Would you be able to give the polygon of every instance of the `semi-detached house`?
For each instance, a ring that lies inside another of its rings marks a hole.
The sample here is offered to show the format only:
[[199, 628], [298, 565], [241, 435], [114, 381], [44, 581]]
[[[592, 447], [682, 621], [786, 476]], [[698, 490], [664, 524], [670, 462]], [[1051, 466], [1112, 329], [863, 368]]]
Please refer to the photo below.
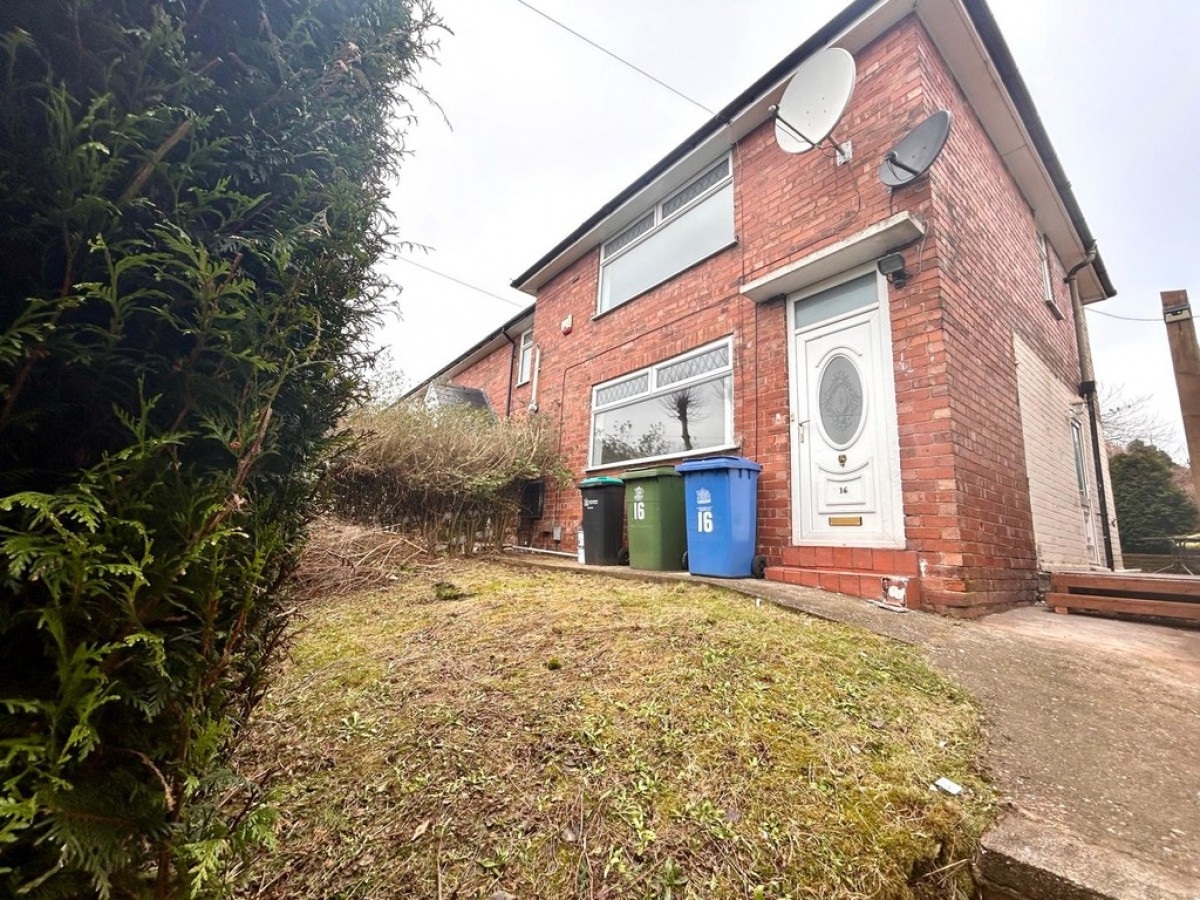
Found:
[[[905, 588], [907, 605], [972, 616], [1034, 600], [1040, 571], [1120, 565], [1104, 454], [1097, 454], [1081, 376], [1082, 306], [1115, 294], [1094, 240], [994, 19], [983, 0], [861, 0], [852, 4], [518, 277], [513, 286], [533, 296], [533, 305], [429, 380], [482, 390], [498, 414], [548, 416], [558, 425], [562, 451], [579, 477], [705, 454], [736, 453], [761, 462], [758, 519], [759, 547], [769, 560], [768, 578], [877, 598], [885, 581]], [[830, 46], [850, 51], [858, 68], [853, 96], [835, 136], [853, 147], [848, 163], [823, 149], [793, 156], [776, 144], [773, 112], [791, 75], [812, 55]], [[938, 109], [951, 112], [953, 126], [944, 150], [925, 177], [894, 191], [877, 177], [882, 158], [904, 135]], [[551, 489], [531, 539], [536, 546], [571, 550], [581, 513], [578, 491]], [[897, 251], [904, 259], [901, 277], [881, 275], [878, 260]], [[1073, 273], [1080, 304], [1074, 304], [1067, 274]]]

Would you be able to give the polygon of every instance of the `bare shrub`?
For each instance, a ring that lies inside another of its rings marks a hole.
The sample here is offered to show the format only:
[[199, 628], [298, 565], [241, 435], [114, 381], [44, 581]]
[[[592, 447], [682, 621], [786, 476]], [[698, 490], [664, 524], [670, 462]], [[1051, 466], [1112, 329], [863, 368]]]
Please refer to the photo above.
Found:
[[407, 403], [359, 412], [348, 424], [356, 442], [339, 461], [334, 474], [334, 512], [349, 522], [409, 532], [430, 552], [473, 554], [478, 544], [500, 546], [514, 531], [523, 487], [539, 478], [562, 483], [570, 477], [557, 448], [557, 434], [548, 420], [538, 416], [497, 421], [486, 411], [464, 407], [431, 409]]

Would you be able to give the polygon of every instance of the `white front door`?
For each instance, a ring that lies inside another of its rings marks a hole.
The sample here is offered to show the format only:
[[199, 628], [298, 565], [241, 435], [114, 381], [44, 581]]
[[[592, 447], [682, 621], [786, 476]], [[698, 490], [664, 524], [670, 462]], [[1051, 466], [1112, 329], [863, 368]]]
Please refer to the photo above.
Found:
[[886, 296], [885, 282], [874, 271], [793, 301], [792, 317], [794, 338], [792, 397], [794, 425], [794, 541], [799, 544], [904, 547], [894, 389], [891, 364], [890, 329], [879, 296]]

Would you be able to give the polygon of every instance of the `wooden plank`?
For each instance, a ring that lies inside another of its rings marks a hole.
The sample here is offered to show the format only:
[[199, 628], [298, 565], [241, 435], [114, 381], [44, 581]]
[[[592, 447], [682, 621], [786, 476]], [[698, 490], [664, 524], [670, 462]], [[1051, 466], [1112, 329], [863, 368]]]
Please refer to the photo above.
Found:
[[1057, 572], [1051, 574], [1051, 585], [1056, 592], [1067, 593], [1094, 593], [1115, 592], [1131, 594], [1163, 594], [1181, 598], [1194, 597], [1200, 600], [1200, 576], [1133, 574], [1128, 575], [1095, 573]]
[[1196, 620], [1200, 621], [1200, 603], [1131, 598], [1059, 593], [1046, 594], [1045, 603], [1057, 612], [1061, 610], [1080, 609], [1104, 612], [1136, 614]]

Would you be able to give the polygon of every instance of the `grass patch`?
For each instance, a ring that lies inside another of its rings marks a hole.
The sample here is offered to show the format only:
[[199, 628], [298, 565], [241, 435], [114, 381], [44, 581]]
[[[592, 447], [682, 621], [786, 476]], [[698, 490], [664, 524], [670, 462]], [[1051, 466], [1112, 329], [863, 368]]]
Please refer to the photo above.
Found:
[[[976, 767], [980, 718], [966, 695], [931, 670], [916, 651], [862, 631], [805, 617], [698, 584], [650, 584], [547, 571], [518, 571], [487, 563], [461, 563], [405, 578], [387, 591], [342, 597], [311, 608], [289, 667], [269, 694], [251, 743], [251, 766], [273, 773], [280, 818], [278, 850], [239, 875], [242, 893], [258, 897], [490, 897], [504, 891], [518, 898], [839, 897], [969, 897], [969, 860], [991, 812], [992, 793]], [[929, 787], [941, 775], [965, 785], [964, 794], [952, 798]]]

